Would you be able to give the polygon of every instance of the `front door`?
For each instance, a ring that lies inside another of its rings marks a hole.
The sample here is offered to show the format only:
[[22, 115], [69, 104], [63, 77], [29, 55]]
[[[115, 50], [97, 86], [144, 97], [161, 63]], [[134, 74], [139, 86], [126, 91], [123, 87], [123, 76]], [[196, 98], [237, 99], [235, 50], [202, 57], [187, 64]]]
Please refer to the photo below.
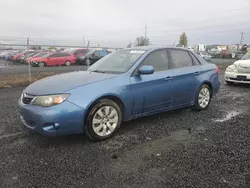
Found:
[[143, 65], [150, 65], [154, 67], [154, 73], [149, 75], [139, 75], [136, 70], [134, 74], [130, 77], [131, 86], [131, 90], [133, 98], [133, 115], [139, 115], [137, 114], [156, 112], [163, 109], [167, 108], [171, 108], [173, 102], [171, 90], [172, 80], [173, 74], [172, 70], [168, 70], [168, 56], [166, 50], [158, 50], [150, 53], [142, 62], [138, 68]]
[[59, 57], [58, 53], [55, 53], [49, 56], [47, 61], [47, 65], [52, 65], [53, 66], [58, 65], [58, 55]]

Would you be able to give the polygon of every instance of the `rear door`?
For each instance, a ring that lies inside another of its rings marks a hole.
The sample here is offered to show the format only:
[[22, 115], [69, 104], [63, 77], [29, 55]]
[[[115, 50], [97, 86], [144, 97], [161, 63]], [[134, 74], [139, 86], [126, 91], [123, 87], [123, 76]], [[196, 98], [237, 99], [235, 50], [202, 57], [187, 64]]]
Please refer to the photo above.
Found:
[[187, 106], [185, 105], [193, 104], [194, 98], [195, 100], [196, 93], [200, 84], [199, 80], [197, 78], [201, 73], [201, 65], [200, 65], [198, 60], [196, 59], [192, 59], [191, 55], [188, 51], [179, 49], [170, 49], [169, 51], [170, 55], [170, 59], [169, 68], [173, 70], [173, 74], [174, 74], [172, 81], [174, 83], [173, 88], [173, 106], [176, 107]]
[[[168, 70], [168, 63], [169, 59], [166, 49], [162, 50], [152, 51], [142, 62], [134, 73], [130, 78], [131, 88], [134, 103], [133, 104], [133, 115], [134, 115], [159, 111], [163, 109], [170, 108], [172, 107], [172, 78], [173, 74], [172, 70]], [[138, 75], [138, 68], [144, 65], [150, 65], [154, 67], [154, 73], [149, 75]]]

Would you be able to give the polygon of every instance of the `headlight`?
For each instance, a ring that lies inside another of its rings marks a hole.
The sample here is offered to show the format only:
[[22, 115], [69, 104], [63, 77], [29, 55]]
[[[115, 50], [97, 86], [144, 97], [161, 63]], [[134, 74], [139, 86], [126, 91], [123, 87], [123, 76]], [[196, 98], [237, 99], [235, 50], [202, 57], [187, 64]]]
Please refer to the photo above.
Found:
[[70, 95], [71, 94], [60, 94], [58, 95], [39, 96], [37, 97], [36, 98], [32, 103], [34, 105], [42, 106], [44, 107], [48, 107], [59, 104], [63, 103]]
[[235, 66], [230, 66], [226, 68], [226, 72], [236, 72], [236, 70]]

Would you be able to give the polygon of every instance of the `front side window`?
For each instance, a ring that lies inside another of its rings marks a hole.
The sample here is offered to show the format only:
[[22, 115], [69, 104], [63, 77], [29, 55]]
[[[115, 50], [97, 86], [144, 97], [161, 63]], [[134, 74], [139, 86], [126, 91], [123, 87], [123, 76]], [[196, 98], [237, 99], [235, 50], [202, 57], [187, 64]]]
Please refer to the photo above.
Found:
[[170, 64], [169, 63], [169, 68], [171, 69], [175, 69], [179, 68], [192, 66], [192, 60], [190, 56], [187, 51], [181, 50], [177, 50], [173, 49], [175, 50], [170, 50], [172, 60]]
[[159, 51], [154, 51], [152, 52], [145, 58], [141, 64], [141, 66], [144, 65], [149, 65], [154, 67], [154, 70], [155, 72], [160, 71], [167, 70], [168, 68], [168, 58], [167, 51], [165, 50], [157, 50]]
[[124, 49], [126, 50], [121, 50], [111, 54], [107, 55], [99, 60], [88, 69], [88, 71], [96, 72], [111, 73], [123, 73], [128, 71], [134, 64], [145, 52], [145, 50], [141, 50], [135, 49], [137, 50], [129, 49]]

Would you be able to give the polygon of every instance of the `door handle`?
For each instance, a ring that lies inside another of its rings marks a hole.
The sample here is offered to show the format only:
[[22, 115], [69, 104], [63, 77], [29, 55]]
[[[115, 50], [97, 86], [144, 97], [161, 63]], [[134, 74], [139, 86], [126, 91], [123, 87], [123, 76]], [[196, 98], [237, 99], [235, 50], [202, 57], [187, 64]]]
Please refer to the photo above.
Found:
[[172, 77], [170, 76], [167, 77], [163, 80], [167, 81], [172, 80]]
[[201, 73], [198, 71], [193, 74], [195, 75], [199, 75]]

